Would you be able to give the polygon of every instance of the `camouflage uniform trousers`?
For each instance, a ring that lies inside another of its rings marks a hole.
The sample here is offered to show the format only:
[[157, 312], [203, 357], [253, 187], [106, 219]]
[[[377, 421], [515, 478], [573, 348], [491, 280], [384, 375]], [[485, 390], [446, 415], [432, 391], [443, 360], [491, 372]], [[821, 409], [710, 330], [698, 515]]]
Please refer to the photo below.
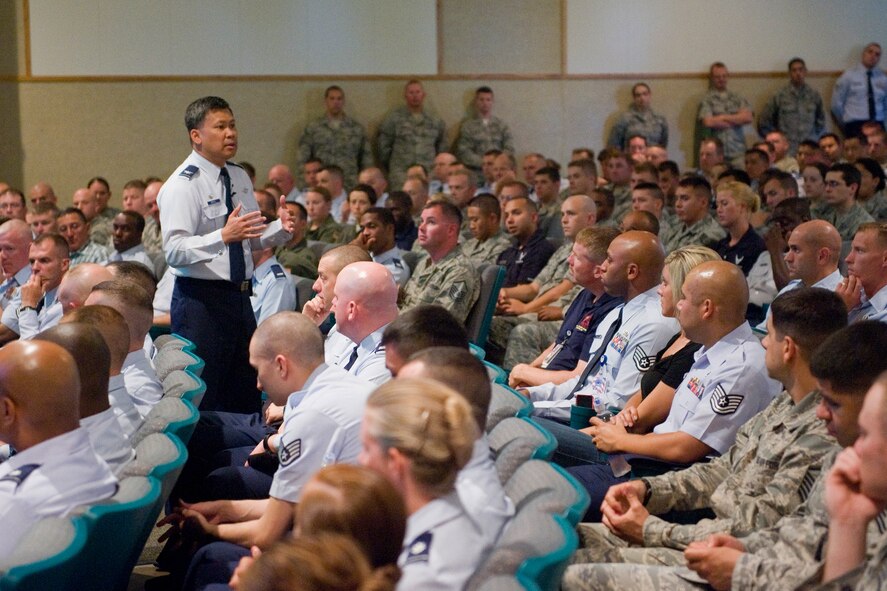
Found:
[[507, 338], [503, 363], [503, 368], [509, 371], [516, 365], [520, 363], [530, 363], [535, 359], [555, 340], [562, 325], [562, 321], [536, 321], [536, 314], [528, 314], [517, 317], [493, 317], [505, 321], [513, 319], [519, 321], [513, 327]]

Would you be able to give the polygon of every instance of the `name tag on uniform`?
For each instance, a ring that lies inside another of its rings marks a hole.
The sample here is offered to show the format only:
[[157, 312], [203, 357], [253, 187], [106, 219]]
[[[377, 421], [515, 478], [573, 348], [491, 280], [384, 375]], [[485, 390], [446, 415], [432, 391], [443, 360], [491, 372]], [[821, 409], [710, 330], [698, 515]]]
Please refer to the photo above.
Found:
[[221, 199], [219, 198], [212, 199], [211, 197], [211, 199], [207, 201], [207, 206], [210, 206], [215, 205], [221, 203]]

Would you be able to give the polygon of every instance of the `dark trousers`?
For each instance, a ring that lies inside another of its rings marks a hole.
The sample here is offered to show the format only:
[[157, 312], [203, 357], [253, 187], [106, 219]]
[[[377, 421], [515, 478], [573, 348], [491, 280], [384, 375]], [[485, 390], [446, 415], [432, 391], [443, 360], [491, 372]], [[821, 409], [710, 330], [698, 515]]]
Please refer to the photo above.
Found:
[[226, 281], [211, 281], [177, 277], [175, 284], [171, 306], [171, 329], [196, 344], [196, 352], [206, 363], [202, 376], [208, 388], [200, 406], [201, 410], [216, 410], [243, 413], [253, 413], [261, 410], [261, 396], [256, 387], [257, 376], [255, 371], [249, 364], [249, 343], [256, 328], [255, 316], [251, 305], [248, 291], [240, 291], [237, 285]]
[[202, 547], [193, 557], [185, 578], [183, 589], [189, 591], [224, 589], [228, 589], [228, 583], [241, 558], [250, 555], [250, 550], [244, 547], [226, 542], [214, 542]]

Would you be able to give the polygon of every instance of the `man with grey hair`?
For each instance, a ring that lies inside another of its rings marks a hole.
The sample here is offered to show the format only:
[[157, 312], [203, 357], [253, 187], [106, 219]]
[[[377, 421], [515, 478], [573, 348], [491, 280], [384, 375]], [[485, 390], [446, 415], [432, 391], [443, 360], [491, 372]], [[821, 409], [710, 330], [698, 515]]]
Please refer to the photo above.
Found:
[[4, 309], [9, 305], [21, 286], [28, 282], [31, 275], [31, 269], [28, 258], [29, 250], [32, 240], [32, 233], [27, 223], [13, 219], [0, 225], [0, 268], [3, 272], [4, 280], [0, 286], [0, 309]]

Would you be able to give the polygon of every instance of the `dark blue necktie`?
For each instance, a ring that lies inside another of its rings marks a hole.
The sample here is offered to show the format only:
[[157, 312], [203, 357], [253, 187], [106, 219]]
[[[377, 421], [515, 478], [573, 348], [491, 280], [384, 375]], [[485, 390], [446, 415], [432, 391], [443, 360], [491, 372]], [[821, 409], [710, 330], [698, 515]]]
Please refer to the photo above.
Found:
[[872, 121], [876, 119], [876, 114], [875, 99], [872, 81], [873, 71], [868, 69], [867, 74], [867, 91], [868, 105], [869, 115], [868, 119]]
[[610, 326], [605, 334], [602, 344], [599, 348], [589, 360], [578, 381], [566, 399], [572, 399], [585, 385], [589, 376], [592, 372], [596, 372], [599, 368], [597, 366], [604, 354], [608, 345], [615, 335], [621, 325], [624, 306], [619, 311], [617, 318]]
[[[238, 241], [228, 245], [229, 253], [230, 275], [232, 283], [240, 283], [244, 281], [246, 276], [246, 271], [244, 257], [244, 252], [242, 242]], [[222, 167], [220, 173], [222, 179], [224, 191], [225, 201], [228, 217], [233, 211], [233, 206], [230, 176], [226, 168]]]
[[358, 349], [359, 345], [356, 345], [353, 350], [351, 354], [347, 363], [344, 368], [347, 371], [349, 371], [356, 361], [358, 357]]

